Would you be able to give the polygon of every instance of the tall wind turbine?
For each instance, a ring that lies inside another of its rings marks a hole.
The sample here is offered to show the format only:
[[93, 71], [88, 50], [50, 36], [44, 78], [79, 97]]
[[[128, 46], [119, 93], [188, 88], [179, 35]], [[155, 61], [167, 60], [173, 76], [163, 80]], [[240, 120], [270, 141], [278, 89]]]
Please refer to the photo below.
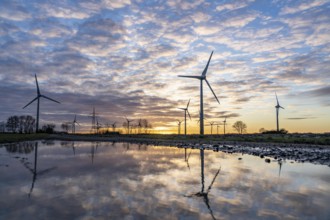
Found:
[[188, 112], [188, 115], [191, 121], [191, 117], [188, 110], [189, 105], [190, 101], [190, 98], [187, 104], [186, 108], [180, 108], [178, 109], [184, 110], [184, 116], [185, 130], [185, 136], [187, 132], [186, 133], [187, 128], [186, 130], [186, 123], [187, 125], [186, 120], [186, 115]]
[[35, 78], [37, 90], [37, 97], [33, 99], [33, 100], [23, 107], [23, 109], [30, 105], [32, 103], [36, 100], [37, 100], [37, 114], [36, 129], [36, 133], [38, 132], [39, 128], [39, 114], [40, 102], [40, 98], [42, 97], [51, 101], [58, 103], [61, 103], [57, 101], [46, 96], [41, 94], [40, 91], [37, 79], [37, 75], [35, 73]]
[[191, 76], [179, 75], [179, 77], [194, 78], [200, 80], [200, 135], [204, 135], [204, 119], [203, 102], [203, 80], [205, 80], [205, 81], [209, 87], [217, 101], [220, 105], [220, 103], [216, 95], [210, 85], [206, 78], [206, 76], [209, 64], [213, 54], [213, 50], [212, 52], [207, 63], [207, 64], [202, 73], [200, 76]]
[[277, 103], [276, 107], [275, 105], [276, 111], [276, 116], [277, 128], [277, 132], [279, 132], [279, 110], [280, 108], [284, 109], [279, 103], [278, 98], [276, 92], [275, 92]]
[[75, 134], [75, 126], [77, 123], [80, 127], [80, 125], [77, 121], [76, 118], [76, 114], [72, 123], [72, 133]]

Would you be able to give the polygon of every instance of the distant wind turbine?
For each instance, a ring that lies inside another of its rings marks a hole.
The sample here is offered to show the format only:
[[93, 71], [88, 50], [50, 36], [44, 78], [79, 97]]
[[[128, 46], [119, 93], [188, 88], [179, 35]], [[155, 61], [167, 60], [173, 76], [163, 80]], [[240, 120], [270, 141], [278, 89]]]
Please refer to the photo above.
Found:
[[77, 121], [76, 118], [76, 114], [72, 123], [72, 133], [75, 134], [75, 126], [77, 123], [80, 127], [80, 125]]
[[224, 122], [223, 120], [224, 130], [224, 136], [226, 133], [226, 116]]
[[116, 126], [116, 122], [115, 122], [111, 124], [113, 131], [114, 132], [115, 132]]
[[206, 74], [208, 69], [209, 64], [213, 54], [213, 50], [212, 52], [207, 63], [207, 64], [202, 73], [201, 76], [195, 76], [179, 75], [179, 77], [193, 78], [201, 80], [200, 81], [200, 135], [204, 135], [204, 119], [203, 102], [203, 80], [205, 80], [205, 81], [209, 87], [217, 101], [220, 105], [220, 103], [216, 95], [210, 85], [206, 78]]
[[185, 130], [185, 136], [187, 133], [187, 129], [186, 124], [187, 126], [186, 120], [186, 116], [188, 112], [188, 115], [191, 121], [191, 117], [189, 113], [188, 109], [190, 102], [190, 98], [187, 104], [186, 108], [180, 108], [178, 109], [184, 110], [184, 116]]
[[135, 121], [133, 120], [126, 119], [128, 118], [126, 116], [125, 118], [127, 122], [128, 134], [130, 134], [130, 122]]
[[40, 98], [42, 97], [51, 101], [58, 103], [61, 103], [57, 101], [46, 96], [41, 94], [40, 91], [37, 79], [37, 75], [35, 73], [35, 78], [37, 90], [37, 97], [33, 99], [33, 100], [23, 107], [23, 109], [30, 105], [32, 103], [36, 100], [37, 100], [37, 114], [36, 129], [36, 133], [38, 132], [39, 128], [39, 112], [40, 102]]
[[209, 122], [209, 123], [211, 127], [211, 136], [213, 133], [213, 125], [215, 125], [215, 122]]
[[184, 121], [177, 120], [178, 122], [178, 133], [180, 136], [181, 127], [181, 123]]
[[276, 111], [276, 116], [277, 128], [277, 132], [279, 132], [279, 110], [280, 108], [284, 109], [279, 103], [278, 98], [276, 92], [275, 92], [277, 103], [276, 107], [275, 105]]

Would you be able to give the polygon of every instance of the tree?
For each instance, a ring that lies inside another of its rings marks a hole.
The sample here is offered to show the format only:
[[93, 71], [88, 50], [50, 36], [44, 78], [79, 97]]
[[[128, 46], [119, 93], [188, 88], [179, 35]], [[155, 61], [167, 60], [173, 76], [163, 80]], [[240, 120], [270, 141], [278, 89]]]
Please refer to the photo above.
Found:
[[61, 128], [65, 131], [66, 131], [67, 134], [69, 129], [70, 125], [69, 127], [69, 122], [65, 122], [61, 124]]
[[25, 121], [24, 132], [27, 133], [32, 133], [34, 129], [35, 125], [36, 119], [29, 115], [26, 115]]
[[266, 130], [264, 128], [260, 128], [259, 131], [259, 133], [264, 133]]
[[14, 133], [16, 133], [18, 131], [19, 127], [19, 117], [17, 116], [10, 116], [7, 120], [6, 126], [8, 130]]
[[54, 133], [54, 130], [56, 126], [55, 124], [45, 124], [47, 125], [43, 125], [41, 131], [42, 129], [42, 132], [48, 133], [52, 134], [50, 133]]
[[240, 134], [245, 133], [247, 128], [247, 126], [244, 122], [240, 121], [238, 121], [234, 123], [232, 127]]
[[0, 124], [0, 133], [4, 133], [5, 131], [6, 123], [3, 121], [1, 121]]

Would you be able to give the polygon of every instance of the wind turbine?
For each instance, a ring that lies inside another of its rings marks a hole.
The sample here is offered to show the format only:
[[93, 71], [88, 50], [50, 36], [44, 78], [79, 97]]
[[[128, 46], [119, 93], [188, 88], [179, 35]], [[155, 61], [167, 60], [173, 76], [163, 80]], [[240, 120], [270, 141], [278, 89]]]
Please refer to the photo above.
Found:
[[280, 108], [284, 109], [279, 103], [278, 98], [276, 92], [275, 92], [277, 103], [276, 107], [275, 105], [276, 111], [276, 116], [277, 128], [277, 132], [279, 132], [279, 117], [278, 119], [279, 115], [279, 110]]
[[178, 120], [177, 119], [178, 123], [178, 133], [180, 136], [181, 126], [182, 121]]
[[224, 122], [223, 120], [224, 130], [224, 136], [226, 133], [226, 116]]
[[81, 125], [77, 122], [76, 118], [76, 114], [72, 123], [72, 133], [75, 134], [75, 124], [78, 124], [79, 126]]
[[188, 109], [190, 102], [190, 98], [187, 104], [187, 107], [185, 108], [180, 108], [178, 109], [184, 110], [184, 117], [185, 129], [185, 136], [187, 132], [186, 131], [187, 130], [186, 127], [186, 115], [188, 112], [188, 115], [191, 121], [191, 117], [189, 113]]
[[208, 69], [209, 64], [213, 54], [213, 50], [212, 52], [207, 63], [207, 64], [202, 73], [200, 76], [195, 76], [179, 75], [179, 77], [194, 78], [200, 80], [200, 135], [204, 135], [204, 122], [203, 101], [203, 80], [205, 80], [205, 81], [209, 87], [217, 101], [220, 105], [220, 103], [216, 95], [210, 85], [206, 78], [206, 74]]
[[113, 131], [114, 132], [115, 132], [116, 124], [116, 122], [115, 122], [111, 124]]
[[130, 122], [135, 121], [133, 120], [126, 119], [128, 118], [126, 116], [125, 118], [127, 122], [128, 134], [130, 134]]
[[33, 100], [23, 107], [23, 109], [30, 105], [32, 103], [36, 100], [37, 100], [37, 114], [36, 129], [36, 133], [38, 132], [39, 128], [39, 114], [40, 102], [40, 98], [42, 98], [42, 97], [51, 101], [58, 103], [61, 103], [57, 101], [46, 96], [41, 94], [40, 91], [37, 79], [37, 75], [35, 73], [35, 78], [37, 90], [37, 97], [33, 99]]
[[209, 122], [209, 123], [211, 127], [211, 136], [213, 132], [212, 133], [213, 129], [213, 125], [215, 125], [215, 122]]

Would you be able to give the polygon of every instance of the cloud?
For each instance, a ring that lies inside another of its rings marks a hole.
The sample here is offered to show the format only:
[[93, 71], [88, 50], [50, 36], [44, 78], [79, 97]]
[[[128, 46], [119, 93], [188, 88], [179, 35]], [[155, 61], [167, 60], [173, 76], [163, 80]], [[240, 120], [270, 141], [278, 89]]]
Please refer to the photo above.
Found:
[[303, 93], [303, 94], [308, 95], [315, 97], [330, 97], [330, 86], [324, 86], [326, 87], [322, 87], [317, 89], [311, 90], [304, 92]]
[[282, 15], [294, 14], [300, 12], [313, 9], [313, 8], [323, 6], [323, 5], [328, 3], [328, 1], [326, 0], [314, 0], [305, 2], [304, 1], [294, 2], [293, 5], [288, 5], [282, 8], [282, 9], [280, 13]]
[[294, 117], [290, 118], [286, 118], [286, 119], [291, 120], [303, 120], [310, 119], [314, 119], [317, 117]]
[[250, 4], [251, 3], [255, 1], [253, 0], [240, 0], [238, 1], [226, 3], [223, 3], [217, 6], [216, 9], [217, 11], [221, 11], [228, 10], [230, 11], [244, 8]]

